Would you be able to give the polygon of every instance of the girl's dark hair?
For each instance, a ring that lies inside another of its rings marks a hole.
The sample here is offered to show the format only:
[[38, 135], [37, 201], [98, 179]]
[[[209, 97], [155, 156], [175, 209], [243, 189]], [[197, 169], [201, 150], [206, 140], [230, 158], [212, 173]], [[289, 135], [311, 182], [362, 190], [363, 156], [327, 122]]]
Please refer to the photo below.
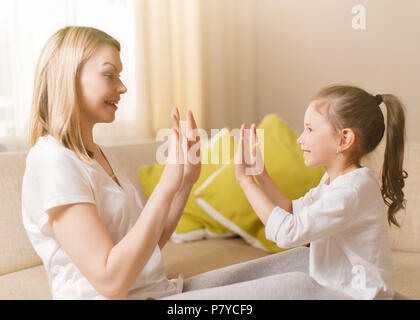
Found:
[[381, 193], [385, 203], [388, 207], [388, 222], [400, 227], [395, 217], [396, 212], [405, 207], [405, 202], [403, 189], [405, 184], [404, 180], [408, 175], [403, 168], [405, 137], [405, 109], [401, 101], [395, 96], [391, 94], [381, 94], [382, 99], [372, 95], [360, 88], [352, 86], [331, 86], [320, 91], [313, 100], [325, 102], [320, 104], [322, 113], [326, 115], [332, 125], [337, 131], [347, 128], [352, 129], [356, 135], [356, 150], [351, 160], [359, 164], [362, 157], [375, 149], [381, 141], [385, 131], [385, 120], [379, 105], [382, 100], [386, 106], [387, 116], [386, 144], [383, 164]]

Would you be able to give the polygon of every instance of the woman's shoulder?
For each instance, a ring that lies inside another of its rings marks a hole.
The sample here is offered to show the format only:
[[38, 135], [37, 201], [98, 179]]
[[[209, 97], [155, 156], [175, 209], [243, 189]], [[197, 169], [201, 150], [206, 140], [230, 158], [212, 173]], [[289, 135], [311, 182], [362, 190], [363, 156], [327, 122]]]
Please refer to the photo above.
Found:
[[37, 141], [33, 147], [29, 150], [26, 161], [26, 165], [45, 165], [54, 161], [66, 161], [64, 162], [73, 161], [77, 161], [78, 159], [75, 153], [71, 150], [61, 145], [58, 140], [51, 135], [45, 135], [40, 137], [39, 137]]

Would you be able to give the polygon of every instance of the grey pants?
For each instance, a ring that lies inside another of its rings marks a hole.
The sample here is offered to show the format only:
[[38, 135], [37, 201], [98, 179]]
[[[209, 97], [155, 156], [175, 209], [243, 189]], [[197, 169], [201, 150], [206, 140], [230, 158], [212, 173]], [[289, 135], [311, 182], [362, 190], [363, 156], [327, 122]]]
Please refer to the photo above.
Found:
[[165, 297], [166, 300], [247, 300], [296, 299], [304, 300], [348, 299], [352, 298], [343, 293], [320, 285], [309, 276], [309, 247], [299, 247], [276, 254], [200, 274], [185, 280], [183, 293]]

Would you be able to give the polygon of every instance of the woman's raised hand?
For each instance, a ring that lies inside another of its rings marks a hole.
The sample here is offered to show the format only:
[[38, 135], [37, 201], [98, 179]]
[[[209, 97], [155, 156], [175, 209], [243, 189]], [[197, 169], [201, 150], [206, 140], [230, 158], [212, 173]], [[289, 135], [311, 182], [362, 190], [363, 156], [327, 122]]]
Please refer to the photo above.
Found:
[[170, 140], [170, 144], [169, 148], [167, 161], [163, 172], [161, 178], [161, 180], [165, 187], [169, 189], [170, 191], [175, 192], [179, 189], [182, 184], [183, 180], [184, 172], [184, 156], [182, 144], [182, 133], [179, 128], [179, 120], [175, 123], [171, 133]]
[[180, 127], [180, 118], [178, 109], [174, 107], [171, 114], [171, 117], [174, 127], [176, 127], [180, 133], [183, 157], [184, 162], [183, 183], [185, 185], [193, 185], [198, 179], [200, 175], [201, 169], [200, 139], [200, 137], [197, 130], [197, 126], [193, 115], [191, 111], [187, 111], [187, 120], [186, 137], [182, 132], [179, 127]]

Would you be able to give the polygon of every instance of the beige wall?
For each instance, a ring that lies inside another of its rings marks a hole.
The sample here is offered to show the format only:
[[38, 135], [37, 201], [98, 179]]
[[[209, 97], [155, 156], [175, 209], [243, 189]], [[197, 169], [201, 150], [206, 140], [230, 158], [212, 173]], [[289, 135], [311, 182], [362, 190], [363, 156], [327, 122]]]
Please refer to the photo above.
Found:
[[[285, 119], [297, 131], [301, 131], [304, 112], [312, 96], [324, 86], [335, 83], [346, 83], [360, 86], [372, 93], [393, 93], [400, 97], [407, 107], [407, 136], [409, 140], [420, 141], [420, 133], [417, 129], [420, 116], [420, 1], [406, 0], [357, 1], [345, 0], [258, 0], [257, 15], [257, 90], [256, 105], [258, 122], [266, 113], [275, 112]], [[351, 23], [353, 16], [351, 9], [355, 4], [362, 4], [366, 9], [366, 30], [354, 30]]]

